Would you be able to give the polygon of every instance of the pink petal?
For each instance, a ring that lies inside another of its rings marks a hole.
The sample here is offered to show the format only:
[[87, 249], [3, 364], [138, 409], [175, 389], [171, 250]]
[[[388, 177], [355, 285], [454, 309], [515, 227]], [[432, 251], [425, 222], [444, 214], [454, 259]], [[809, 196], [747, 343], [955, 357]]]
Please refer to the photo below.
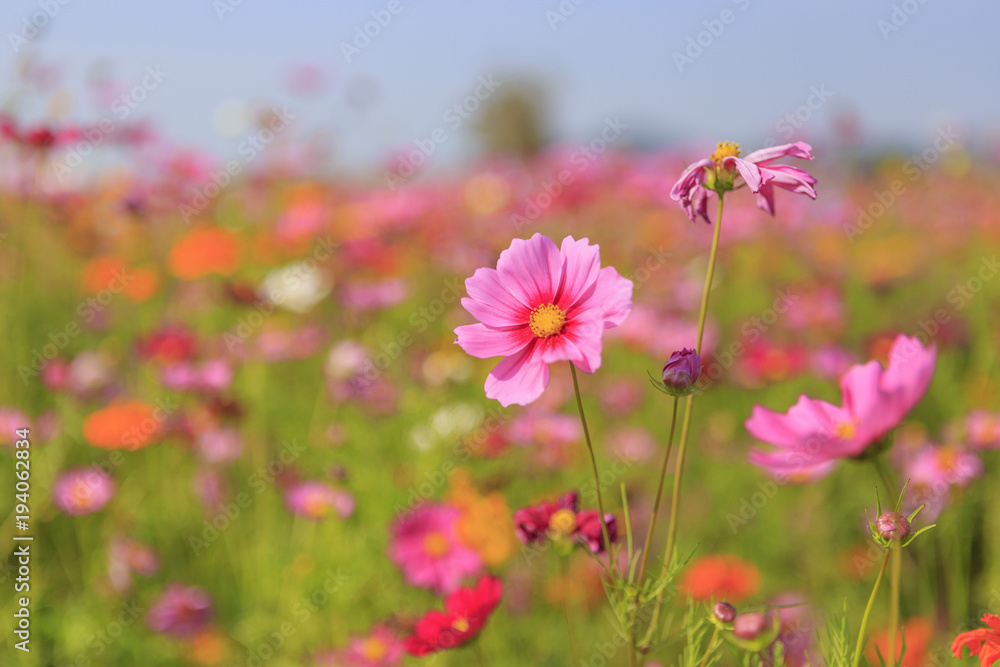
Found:
[[556, 304], [566, 312], [589, 292], [595, 286], [600, 270], [600, 254], [598, 245], [590, 245], [589, 239], [585, 238], [575, 241], [572, 236], [567, 236], [562, 243], [561, 250], [563, 282]]
[[[566, 312], [569, 318], [587, 318], [597, 315], [602, 321], [605, 329], [620, 326], [628, 315], [632, 307], [632, 300], [633, 282], [619, 275], [613, 267], [606, 267], [600, 270], [594, 289], [590, 296], [577, 304], [576, 309]], [[593, 316], [590, 311], [596, 311]]]
[[563, 332], [559, 335], [537, 341], [538, 352], [545, 363], [554, 363], [560, 361], [570, 361], [584, 372], [593, 373], [601, 366], [603, 320], [595, 318], [578, 318], [568, 322]]
[[486, 397], [499, 401], [504, 408], [513, 404], [528, 405], [539, 397], [547, 385], [549, 377], [548, 367], [535, 352], [535, 344], [530, 344], [520, 351], [504, 359], [490, 372], [485, 384]]
[[469, 278], [465, 282], [468, 293], [471, 298], [495, 310], [498, 316], [504, 320], [504, 324], [492, 324], [488, 322], [483, 322], [492, 326], [508, 326], [512, 324], [527, 322], [531, 308], [520, 301], [508, 290], [497, 271], [489, 268], [480, 268]]
[[553, 302], [561, 278], [562, 260], [558, 249], [552, 240], [536, 232], [529, 240], [514, 239], [509, 248], [501, 253], [497, 265], [500, 280], [505, 288], [523, 304], [531, 308]]
[[853, 366], [841, 379], [842, 403], [845, 409], [858, 421], [865, 421], [875, 411], [885, 407], [881, 402], [882, 395], [879, 388], [881, 378], [883, 371], [881, 365], [876, 361], [871, 361], [865, 364]]
[[710, 159], [702, 159], [687, 167], [679, 179], [673, 186], [670, 193], [670, 197], [675, 201], [680, 201], [689, 197], [690, 191], [705, 180], [704, 168], [715, 165]]
[[755, 151], [745, 156], [744, 160], [760, 165], [785, 156], [790, 156], [802, 159], [813, 160], [811, 152], [812, 148], [809, 144], [800, 141], [792, 143], [776, 146]]
[[478, 324], [456, 327], [457, 343], [467, 353], [474, 357], [482, 359], [499, 356], [508, 356], [517, 352], [530, 343], [534, 337], [529, 328], [525, 326], [513, 329], [497, 329]]
[[730, 156], [723, 159], [723, 166], [727, 168], [735, 167], [749, 187], [752, 192], [757, 193], [763, 183], [770, 179], [767, 174], [761, 172], [757, 165], [738, 157]]

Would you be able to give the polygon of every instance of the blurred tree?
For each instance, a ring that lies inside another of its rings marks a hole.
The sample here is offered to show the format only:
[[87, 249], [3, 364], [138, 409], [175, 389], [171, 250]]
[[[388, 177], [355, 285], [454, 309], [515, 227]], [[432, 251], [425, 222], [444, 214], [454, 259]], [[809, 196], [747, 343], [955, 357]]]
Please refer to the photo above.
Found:
[[545, 127], [548, 107], [548, 94], [543, 84], [529, 80], [504, 81], [502, 88], [485, 100], [473, 124], [473, 128], [486, 151], [490, 153], [499, 153], [530, 157], [539, 151], [547, 142]]

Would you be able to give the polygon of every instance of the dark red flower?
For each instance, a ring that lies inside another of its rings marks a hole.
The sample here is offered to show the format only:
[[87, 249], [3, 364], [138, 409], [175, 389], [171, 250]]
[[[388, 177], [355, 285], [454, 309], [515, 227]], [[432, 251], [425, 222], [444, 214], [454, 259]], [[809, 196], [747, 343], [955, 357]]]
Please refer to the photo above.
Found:
[[[604, 553], [605, 548], [601, 523], [598, 511], [594, 510], [586, 510], [578, 513], [576, 518], [577, 522], [576, 537], [582, 537], [594, 554]], [[614, 514], [606, 513], [605, 520], [607, 527], [609, 540], [614, 544], [617, 540], [617, 526]]]
[[439, 651], [458, 647], [463, 645], [478, 635], [502, 597], [503, 588], [501, 580], [491, 576], [483, 576], [474, 588], [460, 588], [445, 599], [445, 612], [431, 610], [417, 622], [412, 635], [405, 639], [405, 648], [409, 654], [415, 656], [423, 656]]
[[[548, 539], [561, 540], [570, 544], [582, 538], [595, 554], [602, 553], [605, 548], [601, 523], [598, 512], [594, 510], [579, 510], [579, 498], [577, 492], [572, 491], [562, 495], [557, 502], [547, 501], [517, 510], [514, 515], [515, 532], [522, 544], [544, 544]], [[613, 514], [607, 513], [605, 517], [611, 542], [615, 542], [617, 538], [616, 521]]]
[[166, 325], [142, 338], [136, 344], [137, 352], [141, 358], [168, 365], [194, 358], [197, 353], [195, 336], [187, 327]]
[[953, 642], [951, 649], [955, 657], [962, 658], [963, 648], [968, 647], [971, 655], [980, 657], [981, 667], [989, 667], [1000, 660], [1000, 616], [985, 613], [980, 620], [988, 625], [989, 629], [982, 628], [959, 634]]
[[547, 538], [553, 516], [561, 510], [566, 510], [573, 515], [574, 519], [579, 506], [578, 492], [572, 491], [561, 496], [557, 502], [545, 501], [533, 506], [518, 509], [514, 515], [515, 530], [519, 539], [523, 544], [544, 543]]

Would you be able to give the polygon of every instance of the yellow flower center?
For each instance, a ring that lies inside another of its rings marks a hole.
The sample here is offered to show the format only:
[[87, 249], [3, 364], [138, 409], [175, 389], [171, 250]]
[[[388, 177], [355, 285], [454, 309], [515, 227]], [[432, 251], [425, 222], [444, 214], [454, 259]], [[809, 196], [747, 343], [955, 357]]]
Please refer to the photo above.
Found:
[[424, 537], [423, 545], [426, 552], [429, 556], [436, 557], [440, 557], [447, 553], [449, 549], [449, 543], [445, 535], [440, 532], [433, 532]]
[[388, 651], [387, 647], [383, 641], [377, 637], [370, 637], [364, 640], [360, 648], [360, 653], [368, 660], [374, 662], [378, 661], [385, 657]]
[[958, 453], [953, 447], [947, 446], [941, 446], [937, 452], [937, 460], [939, 468], [944, 472], [950, 474], [955, 472], [958, 462]]
[[458, 631], [463, 633], [468, 631], [470, 626], [468, 621], [463, 618], [458, 618], [452, 622], [452, 628]]
[[547, 338], [562, 332], [566, 322], [566, 316], [564, 311], [557, 306], [550, 303], [536, 308], [531, 312], [529, 326], [533, 334], [540, 338]]
[[307, 497], [303, 504], [303, 508], [308, 516], [315, 518], [321, 518], [325, 517], [329, 508], [325, 498], [319, 494], [313, 494]]
[[723, 159], [727, 157], [737, 157], [740, 155], [741, 151], [739, 144], [727, 141], [725, 142], [718, 142], [716, 150], [710, 157], [711, 160], [716, 163], [717, 167], [722, 167]]
[[856, 435], [856, 424], [853, 422], [841, 422], [835, 427], [834, 432], [835, 437], [844, 440], [850, 440]]
[[569, 509], [564, 508], [555, 512], [550, 519], [549, 528], [554, 532], [563, 535], [571, 535], [577, 526], [575, 514]]

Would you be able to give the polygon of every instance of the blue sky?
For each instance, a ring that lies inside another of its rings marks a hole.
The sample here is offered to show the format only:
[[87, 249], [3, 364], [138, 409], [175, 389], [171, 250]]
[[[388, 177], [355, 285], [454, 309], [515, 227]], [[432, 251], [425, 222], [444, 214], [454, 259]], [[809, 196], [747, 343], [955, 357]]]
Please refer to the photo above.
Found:
[[[580, 143], [598, 135], [607, 118], [616, 116], [629, 125], [625, 139], [638, 143], [739, 141], [747, 148], [787, 135], [781, 118], [812, 101], [814, 108], [793, 138], [824, 136], [838, 114], [850, 110], [861, 118], [866, 137], [874, 141], [926, 145], [943, 123], [958, 122], [967, 137], [1000, 135], [1000, 48], [995, 26], [1000, 25], [1000, 2], [846, 0], [827, 2], [796, 0], [712, 0], [697, 3], [510, 0], [506, 2], [395, 0], [396, 15], [388, 12], [394, 0], [323, 2], [316, 0], [186, 0], [142, 2], [98, 0], [5, 0], [0, 11], [0, 72], [9, 73], [16, 59], [9, 37], [45, 4], [60, 7], [41, 34], [22, 47], [62, 67], [62, 82], [77, 92], [95, 64], [105, 62], [119, 80], [139, 83], [147, 66], [160, 66], [168, 77], [135, 109], [178, 143], [196, 145], [222, 158], [233, 155], [241, 138], [220, 136], [212, 116], [226, 102], [287, 104], [300, 120], [297, 131], [329, 130], [336, 138], [340, 166], [373, 167], [392, 149], [406, 147], [442, 126], [445, 111], [474, 92], [480, 76], [493, 75], [500, 83], [527, 76], [542, 81], [551, 91], [552, 135], [561, 140]], [[316, 63], [327, 73], [332, 84], [324, 95], [307, 99], [289, 96], [283, 83], [290, 65]], [[434, 158], [438, 166], [449, 166], [475, 153], [473, 138], [465, 126], [452, 130]], [[372, 11], [392, 18], [348, 63], [340, 43], [353, 41], [356, 29], [373, 20]], [[108, 113], [79, 96], [71, 117], [86, 122]], [[560, 5], [573, 11], [556, 24]], [[347, 101], [360, 95], [366, 102], [359, 107]], [[235, 5], [219, 18], [219, 4]]]

